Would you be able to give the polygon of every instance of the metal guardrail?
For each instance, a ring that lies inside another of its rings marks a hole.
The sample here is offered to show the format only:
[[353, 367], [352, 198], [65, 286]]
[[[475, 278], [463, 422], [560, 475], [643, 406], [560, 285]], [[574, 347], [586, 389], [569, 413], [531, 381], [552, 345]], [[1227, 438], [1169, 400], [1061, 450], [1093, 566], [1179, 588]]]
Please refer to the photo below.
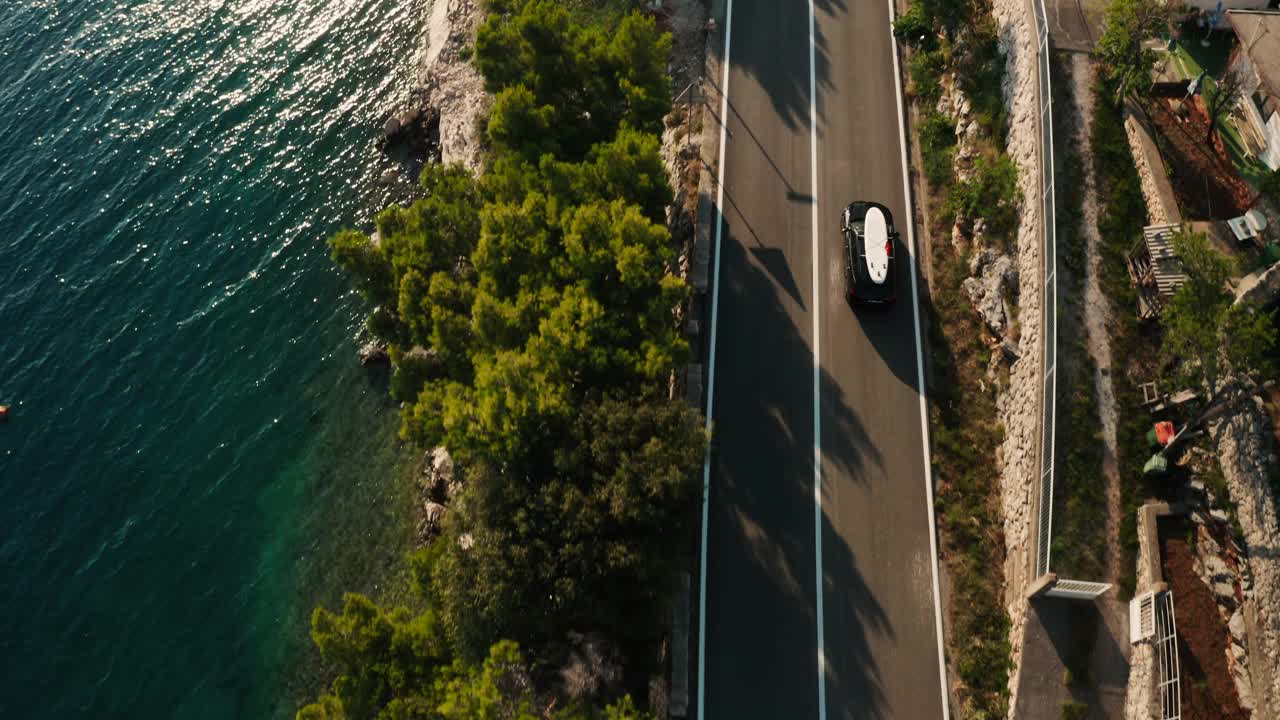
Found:
[[1180, 669], [1176, 639], [1176, 623], [1173, 604], [1173, 595], [1170, 590], [1158, 595], [1155, 601], [1155, 636], [1152, 641], [1152, 646], [1157, 658], [1157, 690], [1160, 700], [1161, 720], [1181, 720], [1180, 701]]
[[1056, 223], [1052, 113], [1052, 89], [1050, 76], [1049, 33], [1044, 0], [1031, 0], [1038, 40], [1038, 80], [1040, 111], [1041, 157], [1041, 207], [1043, 231], [1043, 250], [1042, 323], [1043, 333], [1041, 373], [1042, 391], [1042, 412], [1040, 450], [1040, 479], [1038, 511], [1038, 537], [1036, 559], [1036, 576], [1041, 577], [1049, 573], [1050, 567], [1056, 438], [1057, 283], [1056, 266]]

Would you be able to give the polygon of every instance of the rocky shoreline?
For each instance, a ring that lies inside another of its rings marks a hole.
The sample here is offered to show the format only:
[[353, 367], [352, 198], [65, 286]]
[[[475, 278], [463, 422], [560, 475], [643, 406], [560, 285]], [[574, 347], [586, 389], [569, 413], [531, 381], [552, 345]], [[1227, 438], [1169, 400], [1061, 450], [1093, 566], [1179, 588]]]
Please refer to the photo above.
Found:
[[445, 163], [461, 163], [474, 173], [480, 171], [482, 150], [477, 131], [477, 123], [487, 109], [491, 99], [484, 90], [483, 78], [470, 62], [475, 34], [484, 16], [480, 0], [434, 0], [427, 28], [427, 42], [420, 60], [415, 93], [420, 95], [424, 104], [438, 112], [440, 160]]
[[[484, 148], [479, 124], [492, 104], [482, 77], [471, 62], [476, 31], [485, 19], [481, 0], [433, 0], [422, 49], [417, 59], [417, 83], [409, 98], [410, 111], [389, 118], [383, 132], [383, 143], [416, 142], [425, 135], [439, 153], [432, 159], [445, 163], [460, 163], [475, 175], [482, 170]], [[674, 107], [665, 120], [661, 152], [674, 195], [667, 209], [667, 223], [678, 258], [676, 273], [687, 281], [693, 246], [699, 175], [701, 171], [701, 137], [707, 9], [704, 0], [666, 0], [654, 14], [661, 28], [672, 33], [670, 69]], [[437, 534], [456, 484], [453, 462], [446, 448], [440, 447], [427, 451], [422, 460], [415, 514], [418, 543], [425, 543]], [[386, 348], [372, 342], [361, 347], [359, 355], [362, 365], [390, 364]], [[682, 391], [683, 377], [672, 377], [672, 396]], [[676, 321], [681, 322], [688, 308], [679, 308]]]

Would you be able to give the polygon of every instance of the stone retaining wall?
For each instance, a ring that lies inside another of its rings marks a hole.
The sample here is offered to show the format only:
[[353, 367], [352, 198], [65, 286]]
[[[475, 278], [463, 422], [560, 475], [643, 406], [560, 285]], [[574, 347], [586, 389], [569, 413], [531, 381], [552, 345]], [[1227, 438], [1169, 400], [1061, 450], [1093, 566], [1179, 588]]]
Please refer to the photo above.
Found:
[[1010, 637], [1014, 666], [1009, 676], [1010, 716], [1017, 705], [1016, 691], [1020, 655], [1028, 605], [1023, 593], [1031, 578], [1035, 538], [1032, 528], [1036, 502], [1034, 490], [1039, 449], [1042, 279], [1042, 248], [1043, 238], [1039, 180], [1042, 176], [1040, 155], [1037, 41], [1032, 10], [1025, 0], [994, 0], [992, 12], [999, 26], [1000, 47], [1006, 58], [1005, 98], [1009, 114], [1006, 152], [1019, 166], [1018, 183], [1022, 201], [1016, 247], [1020, 328], [1018, 355], [1009, 373], [1009, 384], [997, 398], [998, 415], [1005, 430], [1005, 440], [998, 453], [1002, 476], [1002, 507], [1007, 555], [1005, 563], [1006, 594], [1004, 603], [1012, 621]]
[[1255, 708], [1280, 708], [1280, 524], [1269, 484], [1272, 473], [1278, 472], [1270, 424], [1260, 398], [1254, 398], [1239, 410], [1213, 424], [1210, 429], [1218, 447], [1219, 459], [1246, 543], [1252, 587], [1245, 590], [1246, 603], [1256, 606], [1252, 614], [1256, 622], [1251, 637], [1258, 652], [1253, 652]]

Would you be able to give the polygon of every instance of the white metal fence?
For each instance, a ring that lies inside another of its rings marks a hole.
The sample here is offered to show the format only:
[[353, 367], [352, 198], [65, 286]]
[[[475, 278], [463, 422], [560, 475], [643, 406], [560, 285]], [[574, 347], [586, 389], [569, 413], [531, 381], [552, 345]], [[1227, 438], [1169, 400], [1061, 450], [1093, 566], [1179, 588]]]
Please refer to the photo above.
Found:
[[1173, 595], [1170, 590], [1157, 595], [1155, 603], [1155, 636], [1151, 644], [1156, 655], [1157, 673], [1157, 692], [1159, 696], [1162, 720], [1181, 720], [1180, 703], [1180, 669], [1176, 638], [1176, 623], [1173, 604]]
[[1047, 17], [1043, 0], [1031, 0], [1038, 39], [1038, 79], [1040, 110], [1041, 164], [1040, 195], [1043, 231], [1043, 266], [1044, 280], [1042, 288], [1042, 410], [1039, 471], [1038, 536], [1036, 559], [1036, 576], [1043, 576], [1049, 572], [1054, 488], [1056, 395], [1057, 323], [1056, 226], [1054, 172], [1054, 152], [1052, 118], [1052, 90], [1050, 76], [1050, 50]]

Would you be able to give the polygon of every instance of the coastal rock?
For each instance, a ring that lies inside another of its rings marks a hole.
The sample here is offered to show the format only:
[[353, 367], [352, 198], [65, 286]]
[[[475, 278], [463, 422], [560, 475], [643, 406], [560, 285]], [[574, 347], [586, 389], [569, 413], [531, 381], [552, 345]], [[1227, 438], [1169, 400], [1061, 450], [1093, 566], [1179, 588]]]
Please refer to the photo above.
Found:
[[428, 105], [437, 111], [441, 161], [445, 163], [461, 163], [474, 173], [480, 169], [482, 149], [476, 131], [477, 121], [487, 110], [490, 100], [484, 89], [483, 78], [470, 62], [475, 33], [484, 15], [479, 0], [435, 0], [428, 21], [426, 49], [419, 62], [418, 84]]
[[457, 489], [453, 459], [447, 449], [441, 445], [426, 452], [423, 461], [423, 477], [422, 486], [427, 495], [442, 502], [447, 502], [456, 495]]
[[386, 345], [376, 340], [371, 340], [360, 348], [358, 355], [360, 362], [362, 366], [379, 365], [390, 365], [390, 359]]
[[[418, 154], [429, 154], [431, 148], [436, 145], [439, 128], [439, 116], [436, 110], [430, 106], [424, 107], [415, 106], [403, 114], [389, 118], [384, 125], [382, 141], [382, 148], [387, 151], [403, 149]], [[384, 173], [383, 182], [389, 182], [388, 177]]]

